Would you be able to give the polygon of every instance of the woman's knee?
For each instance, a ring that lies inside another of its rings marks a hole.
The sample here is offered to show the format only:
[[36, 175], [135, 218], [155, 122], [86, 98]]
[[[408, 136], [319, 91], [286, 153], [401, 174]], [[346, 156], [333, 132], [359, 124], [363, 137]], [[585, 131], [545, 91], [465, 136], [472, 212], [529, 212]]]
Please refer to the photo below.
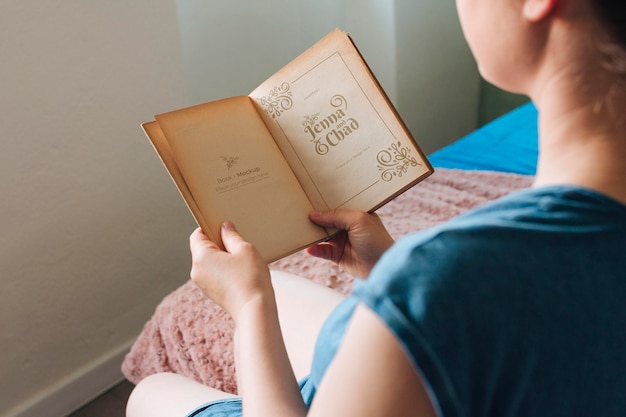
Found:
[[126, 417], [184, 417], [198, 407], [209, 402], [234, 396], [209, 387], [182, 375], [171, 373], [158, 373], [146, 377], [139, 382], [131, 393], [126, 408]]
[[170, 380], [174, 374], [166, 373], [158, 373], [143, 378], [133, 389], [128, 400], [126, 408], [126, 417], [139, 417], [149, 415], [154, 404], [154, 399], [159, 398], [161, 389], [162, 390], [168, 385]]

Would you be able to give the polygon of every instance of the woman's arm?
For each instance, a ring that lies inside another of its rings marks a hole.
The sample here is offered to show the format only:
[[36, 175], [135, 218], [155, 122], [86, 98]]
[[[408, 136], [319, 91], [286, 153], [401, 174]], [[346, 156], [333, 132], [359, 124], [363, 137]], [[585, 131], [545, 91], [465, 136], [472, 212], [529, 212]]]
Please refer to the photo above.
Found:
[[192, 256], [191, 278], [205, 293], [230, 314], [236, 323], [235, 357], [238, 376], [238, 389], [241, 396], [246, 417], [255, 416], [302, 416], [306, 414], [306, 409], [287, 355], [282, 337], [275, 298], [268, 267], [253, 246], [242, 239], [232, 224], [227, 222], [222, 229], [222, 238], [227, 251], [222, 251], [216, 244], [212, 242], [198, 229], [189, 237]]
[[[305, 416], [307, 412], [289, 361], [279, 323], [277, 306], [268, 268], [253, 246], [243, 240], [230, 223], [226, 223], [221, 231], [226, 251], [222, 251], [198, 230], [191, 237], [193, 263], [191, 276], [198, 286], [233, 317], [237, 326], [236, 341], [236, 355], [239, 390], [242, 397], [245, 417], [265, 415], [280, 416]], [[315, 416], [372, 416], [405, 415], [435, 416], [420, 378], [394, 336], [373, 312], [364, 307], [358, 307], [339, 350], [322, 382], [310, 412]], [[364, 215], [351, 222], [347, 235], [351, 240], [356, 231], [362, 245], [347, 245], [357, 265], [369, 274], [369, 262], [358, 262], [359, 248], [374, 248], [370, 253], [377, 259], [390, 244], [387, 238], [373, 239], [374, 245], [367, 244], [368, 231], [371, 226], [376, 231], [370, 237], [385, 236], [386, 232], [377, 218]], [[334, 213], [331, 220], [337, 224], [336, 216], [354, 219], [349, 213]], [[364, 228], [356, 224], [360, 221], [365, 222]]]
[[287, 355], [279, 324], [277, 308], [274, 299], [257, 298], [248, 303], [239, 314], [235, 341], [235, 360], [238, 378], [239, 393], [242, 398], [243, 410], [243, 415], [247, 417], [256, 416], [306, 416], [306, 409], [297, 382]]
[[[434, 417], [436, 414], [421, 378], [393, 333], [374, 312], [361, 304], [355, 311], [340, 347], [324, 376], [310, 411], [310, 416], [375, 417], [399, 415], [406, 416]], [[311, 220], [322, 226], [337, 228], [346, 231], [332, 241], [308, 248], [309, 253], [335, 262], [355, 276], [366, 278], [381, 256], [394, 242], [377, 215], [354, 211], [334, 210], [326, 212], [311, 213]]]
[[342, 343], [323, 379], [310, 410], [309, 416], [316, 417], [340, 416], [345, 417], [378, 417], [395, 416], [436, 417], [436, 413], [428, 395], [424, 383], [395, 336], [375, 313], [363, 305], [359, 305], [352, 318]]

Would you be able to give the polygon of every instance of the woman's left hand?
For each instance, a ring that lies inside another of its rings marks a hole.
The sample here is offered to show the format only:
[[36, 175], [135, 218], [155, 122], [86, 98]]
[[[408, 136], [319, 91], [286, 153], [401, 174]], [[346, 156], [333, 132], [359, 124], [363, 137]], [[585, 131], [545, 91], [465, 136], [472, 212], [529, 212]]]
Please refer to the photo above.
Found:
[[251, 301], [263, 297], [274, 297], [269, 270], [267, 265], [254, 246], [243, 239], [231, 222], [225, 222], [222, 226], [221, 233], [226, 251], [221, 250], [218, 245], [207, 238], [200, 228], [196, 229], [190, 236], [190, 246], [192, 257], [191, 279], [206, 295], [227, 311], [236, 322], [239, 313], [243, 307]]

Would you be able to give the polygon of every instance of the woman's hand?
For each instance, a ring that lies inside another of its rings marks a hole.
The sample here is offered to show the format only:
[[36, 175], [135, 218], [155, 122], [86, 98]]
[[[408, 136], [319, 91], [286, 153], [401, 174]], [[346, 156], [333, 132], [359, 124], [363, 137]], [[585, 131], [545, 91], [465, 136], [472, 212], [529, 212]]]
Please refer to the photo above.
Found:
[[366, 278], [375, 264], [386, 250], [395, 242], [387, 231], [378, 215], [357, 211], [335, 210], [324, 212], [311, 212], [310, 219], [320, 226], [339, 229], [344, 231], [328, 241], [311, 246], [306, 250], [310, 255], [335, 262], [347, 272], [356, 277]]
[[249, 411], [245, 415], [280, 415], [305, 416], [306, 408], [291, 366], [282, 336], [275, 297], [268, 267], [253, 245], [243, 239], [231, 222], [225, 222], [221, 229], [221, 235], [226, 251], [222, 250], [204, 235], [200, 229], [195, 230], [190, 237], [192, 260], [191, 279], [201, 288], [204, 293], [227, 311], [236, 323], [235, 351], [235, 360], [238, 378], [238, 391]]
[[216, 244], [207, 238], [200, 228], [196, 229], [190, 236], [190, 245], [192, 257], [191, 279], [205, 294], [223, 308], [237, 321], [239, 313], [250, 301], [265, 297], [274, 297], [268, 266], [259, 254], [254, 246], [242, 238], [231, 222], [225, 222], [221, 228], [222, 238], [226, 251], [222, 251]]

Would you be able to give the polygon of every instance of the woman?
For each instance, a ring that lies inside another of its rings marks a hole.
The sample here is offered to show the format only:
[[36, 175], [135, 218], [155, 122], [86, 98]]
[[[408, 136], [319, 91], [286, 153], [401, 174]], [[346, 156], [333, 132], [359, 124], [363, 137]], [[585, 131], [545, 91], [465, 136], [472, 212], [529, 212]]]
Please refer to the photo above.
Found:
[[[305, 280], [278, 274], [272, 279], [265, 263], [229, 222], [222, 227], [227, 252], [221, 251], [198, 230], [191, 235], [192, 279], [207, 294], [231, 314], [237, 326], [236, 362], [244, 415], [299, 416], [488, 416], [560, 416], [583, 415], [622, 416], [626, 407], [626, 302], [626, 263], [623, 259], [626, 231], [626, 21], [623, 4], [616, 0], [457, 0], [457, 6], [464, 33], [485, 79], [510, 91], [529, 95], [539, 110], [540, 157], [534, 186], [456, 218], [444, 225], [393, 242], [376, 216], [344, 211], [310, 214], [313, 222], [347, 231], [334, 241], [308, 248], [311, 255], [333, 260], [358, 278], [352, 296], [343, 301], [336, 293]], [[240, 415], [240, 400], [170, 373], [146, 378], [134, 391], [128, 404], [128, 416]]]

